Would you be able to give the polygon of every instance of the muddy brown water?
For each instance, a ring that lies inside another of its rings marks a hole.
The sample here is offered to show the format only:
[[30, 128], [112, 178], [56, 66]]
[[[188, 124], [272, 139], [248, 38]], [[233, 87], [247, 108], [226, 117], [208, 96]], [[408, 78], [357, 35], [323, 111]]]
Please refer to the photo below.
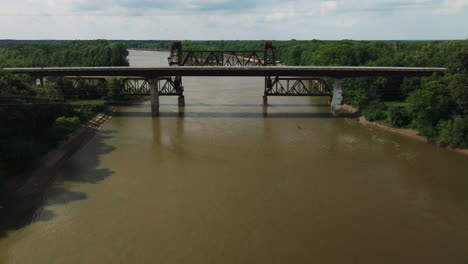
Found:
[[[104, 125], [100, 133], [79, 151], [59, 170], [51, 186], [35, 199], [30, 211], [7, 222], [14, 223], [0, 228], [0, 263], [283, 263], [468, 263], [468, 157], [404, 137], [361, 125], [355, 118], [334, 118], [330, 116], [326, 98], [270, 98], [271, 106], [266, 109], [261, 106], [263, 83], [261, 78], [231, 78], [184, 78], [187, 107], [179, 110], [176, 97], [161, 97], [161, 118], [151, 118], [149, 102], [119, 108], [118, 113]], [[163, 65], [168, 54], [161, 52], [135, 51], [129, 56], [133, 66]]]

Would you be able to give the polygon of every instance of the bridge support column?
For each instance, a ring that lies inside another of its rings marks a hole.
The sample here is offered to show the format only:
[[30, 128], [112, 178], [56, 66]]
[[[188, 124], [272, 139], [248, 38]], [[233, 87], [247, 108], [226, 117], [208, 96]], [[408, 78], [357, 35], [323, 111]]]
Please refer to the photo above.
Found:
[[337, 111], [341, 109], [342, 95], [342, 79], [335, 78], [333, 81], [333, 92], [331, 102], [331, 109], [333, 114], [336, 114]]
[[185, 105], [185, 99], [184, 95], [179, 95], [178, 100], [178, 106], [180, 107], [184, 107]]
[[263, 106], [266, 107], [268, 106], [268, 98], [265, 94], [263, 97]]
[[151, 112], [153, 117], [158, 117], [159, 115], [159, 96], [158, 79], [156, 78], [154, 79], [149, 79], [148, 82], [150, 87], [151, 99]]
[[36, 79], [36, 81], [35, 85], [37, 86], [37, 85], [41, 87], [42, 89], [44, 86], [44, 77], [40, 77]]

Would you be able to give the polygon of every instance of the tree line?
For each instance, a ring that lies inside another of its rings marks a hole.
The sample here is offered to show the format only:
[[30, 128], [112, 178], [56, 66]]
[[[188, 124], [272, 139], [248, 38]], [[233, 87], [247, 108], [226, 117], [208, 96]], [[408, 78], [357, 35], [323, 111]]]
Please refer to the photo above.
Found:
[[90, 41], [68, 41], [60, 42], [61, 41], [18, 42], [20, 43], [8, 41], [0, 42], [0, 67], [42, 67], [55, 66], [57, 67], [64, 66], [129, 66], [127, 59], [128, 54], [127, 47], [121, 43], [115, 43], [105, 40], [94, 40]]

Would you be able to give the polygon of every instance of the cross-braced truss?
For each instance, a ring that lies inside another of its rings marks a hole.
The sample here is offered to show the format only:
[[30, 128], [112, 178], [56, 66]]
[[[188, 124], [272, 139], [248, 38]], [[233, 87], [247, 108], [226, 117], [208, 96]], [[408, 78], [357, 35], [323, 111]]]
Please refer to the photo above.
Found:
[[184, 88], [182, 84], [182, 79], [179, 75], [175, 77], [163, 77], [157, 78], [157, 85], [160, 97], [161, 96], [179, 96], [183, 95], [183, 92]]
[[181, 59], [180, 66], [266, 66], [265, 61], [263, 57], [265, 52], [263, 51], [183, 51], [181, 54]]
[[[157, 78], [157, 85], [160, 96], [175, 96], [182, 95], [183, 91], [182, 80], [180, 76], [174, 77], [161, 77]], [[150, 85], [147, 79], [143, 78], [124, 78], [123, 80], [125, 87], [123, 94], [130, 95], [150, 95]]]
[[100, 86], [105, 86], [107, 85], [107, 81], [106, 78], [100, 77], [66, 77], [66, 79], [68, 79], [72, 81], [72, 84], [74, 88], [77, 88], [84, 84], [86, 85], [95, 87]]
[[149, 83], [147, 79], [141, 78], [123, 78], [122, 81], [124, 85], [124, 89], [121, 94], [128, 95], [150, 95], [150, 88]]
[[265, 96], [331, 96], [332, 92], [325, 83], [323, 79], [317, 78], [291, 78], [269, 77], [265, 77]]
[[273, 46], [272, 41], [264, 41], [264, 50], [233, 51], [227, 50], [219, 50], [215, 51], [205, 50], [197, 51], [199, 50], [183, 50], [181, 41], [174, 41], [170, 53], [168, 60], [170, 66], [276, 66], [277, 63], [275, 49]]

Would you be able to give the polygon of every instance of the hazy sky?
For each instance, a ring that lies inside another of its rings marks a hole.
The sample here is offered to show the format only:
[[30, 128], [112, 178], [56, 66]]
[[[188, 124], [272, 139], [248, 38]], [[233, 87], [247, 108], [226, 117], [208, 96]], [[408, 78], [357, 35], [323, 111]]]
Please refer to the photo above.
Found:
[[468, 0], [342, 0], [330, 1], [308, 0], [111, 0], [0, 0], [0, 39], [94, 39], [98, 38], [117, 39], [300, 39], [468, 39]]

